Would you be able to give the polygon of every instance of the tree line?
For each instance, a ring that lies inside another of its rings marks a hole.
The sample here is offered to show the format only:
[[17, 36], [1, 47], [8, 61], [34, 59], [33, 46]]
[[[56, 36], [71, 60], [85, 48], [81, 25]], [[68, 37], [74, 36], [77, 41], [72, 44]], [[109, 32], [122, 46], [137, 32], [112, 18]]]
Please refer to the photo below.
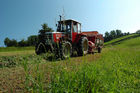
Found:
[[10, 39], [7, 37], [5, 38], [4, 43], [7, 47], [18, 47], [31, 46], [35, 46], [36, 42], [37, 40], [38, 42], [38, 36], [36, 35], [33, 35], [29, 36], [27, 40], [21, 39], [23, 40], [18, 41], [14, 39]]
[[52, 28], [48, 27], [49, 26], [45, 23], [41, 25], [42, 27], [41, 31], [40, 29], [38, 33], [42, 35], [41, 37], [37, 35], [32, 35], [27, 38], [27, 40], [21, 39], [23, 40], [18, 41], [14, 39], [10, 39], [7, 37], [5, 38], [4, 43], [6, 47], [20, 47], [31, 46], [35, 46], [39, 39], [39, 38], [43, 38], [43, 35], [45, 35], [45, 32], [53, 32]]
[[121, 30], [113, 30], [109, 32], [105, 32], [104, 41], [105, 42], [109, 41], [113, 39], [118, 38], [123, 36], [131, 34], [129, 32], [125, 33], [127, 32], [123, 33], [122, 32]]

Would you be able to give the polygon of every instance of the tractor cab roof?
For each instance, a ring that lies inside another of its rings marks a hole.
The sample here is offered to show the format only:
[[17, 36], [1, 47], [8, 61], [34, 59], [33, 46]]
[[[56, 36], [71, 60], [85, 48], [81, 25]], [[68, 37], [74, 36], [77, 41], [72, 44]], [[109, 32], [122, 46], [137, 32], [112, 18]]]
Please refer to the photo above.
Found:
[[82, 24], [80, 23], [79, 22], [72, 19], [68, 19], [68, 20], [57, 21], [62, 23], [64, 22], [68, 23], [66, 22], [72, 22]]

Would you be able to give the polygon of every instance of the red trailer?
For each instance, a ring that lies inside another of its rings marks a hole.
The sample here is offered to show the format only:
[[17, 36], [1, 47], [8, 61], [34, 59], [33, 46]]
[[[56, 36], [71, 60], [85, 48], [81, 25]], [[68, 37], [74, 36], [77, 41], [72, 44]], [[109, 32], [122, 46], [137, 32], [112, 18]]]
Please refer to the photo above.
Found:
[[88, 52], [91, 53], [92, 53], [96, 50], [98, 50], [98, 53], [100, 53], [103, 46], [104, 40], [103, 35], [98, 33], [98, 31], [88, 31], [84, 32], [81, 32], [86, 35], [88, 39], [88, 43], [89, 47]]

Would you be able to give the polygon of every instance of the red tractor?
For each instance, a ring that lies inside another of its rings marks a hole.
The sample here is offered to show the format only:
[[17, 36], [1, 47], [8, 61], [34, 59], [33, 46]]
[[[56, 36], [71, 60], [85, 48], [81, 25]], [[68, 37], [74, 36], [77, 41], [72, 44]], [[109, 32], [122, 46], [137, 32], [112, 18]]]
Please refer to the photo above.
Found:
[[45, 53], [49, 51], [56, 54], [56, 56], [61, 57], [63, 59], [68, 58], [73, 55], [74, 51], [76, 51], [78, 56], [82, 56], [87, 54], [88, 53], [93, 53], [96, 49], [100, 53], [103, 46], [104, 40], [103, 35], [98, 33], [97, 31], [85, 32], [81, 32], [81, 24], [79, 22], [72, 20], [61, 20], [61, 16], [60, 18], [60, 21], [58, 21], [57, 30], [56, 32], [45, 32], [42, 36], [40, 33], [39, 37], [39, 41], [37, 45], [36, 46], [35, 50], [36, 54], [38, 54]]

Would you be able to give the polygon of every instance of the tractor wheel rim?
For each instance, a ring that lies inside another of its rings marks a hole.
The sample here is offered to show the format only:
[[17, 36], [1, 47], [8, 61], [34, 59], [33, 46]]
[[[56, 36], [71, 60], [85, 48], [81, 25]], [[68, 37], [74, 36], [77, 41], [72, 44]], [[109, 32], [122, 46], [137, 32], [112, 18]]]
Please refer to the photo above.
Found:
[[83, 44], [83, 49], [84, 53], [86, 53], [88, 49], [88, 43], [86, 39], [85, 42]]

